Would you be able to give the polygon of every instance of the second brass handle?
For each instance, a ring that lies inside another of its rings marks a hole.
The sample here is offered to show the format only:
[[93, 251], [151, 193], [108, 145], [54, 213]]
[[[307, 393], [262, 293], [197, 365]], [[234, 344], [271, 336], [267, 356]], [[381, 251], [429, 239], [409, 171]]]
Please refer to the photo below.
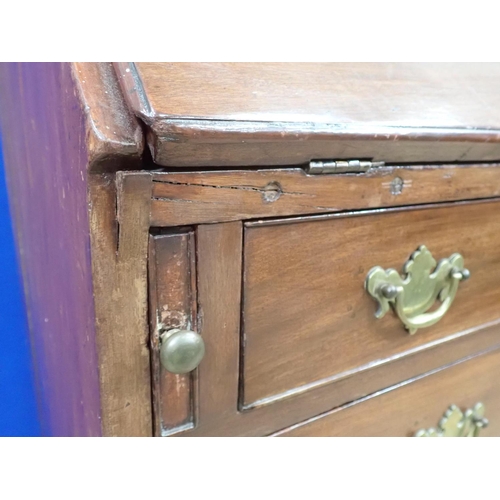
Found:
[[[421, 328], [431, 326], [441, 319], [451, 306], [457, 292], [459, 283], [469, 278], [470, 274], [464, 267], [463, 257], [457, 253], [437, 263], [427, 248], [422, 244], [411, 256], [405, 264], [403, 270], [405, 275], [403, 279], [396, 270], [392, 269], [385, 270], [379, 266], [372, 268], [368, 274], [365, 283], [365, 287], [369, 294], [380, 304], [375, 316], [379, 318], [383, 317], [391, 306], [411, 335]], [[428, 312], [438, 298], [442, 303], [436, 311]]]
[[485, 411], [484, 403], [479, 402], [474, 407], [463, 412], [455, 405], [452, 405], [448, 408], [439, 422], [437, 427], [433, 428], [419, 430], [415, 435], [417, 437], [477, 437], [480, 431], [488, 426], [488, 420], [484, 417]]

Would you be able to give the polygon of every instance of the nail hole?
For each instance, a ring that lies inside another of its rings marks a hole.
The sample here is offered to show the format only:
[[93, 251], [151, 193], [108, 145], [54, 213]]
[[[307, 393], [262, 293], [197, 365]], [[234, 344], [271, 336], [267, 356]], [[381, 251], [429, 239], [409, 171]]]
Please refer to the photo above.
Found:
[[262, 197], [264, 202], [269, 203], [277, 201], [280, 197], [282, 193], [282, 189], [279, 183], [275, 182], [271, 182], [266, 185], [263, 189]]

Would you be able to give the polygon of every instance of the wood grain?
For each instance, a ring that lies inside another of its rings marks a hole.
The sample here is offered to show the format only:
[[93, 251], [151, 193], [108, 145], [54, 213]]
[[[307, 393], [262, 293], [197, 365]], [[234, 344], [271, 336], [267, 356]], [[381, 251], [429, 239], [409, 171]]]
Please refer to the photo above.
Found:
[[[371, 124], [378, 123], [406, 126], [459, 128], [463, 127], [500, 128], [500, 120], [488, 104], [500, 106], [500, 99], [496, 88], [500, 74], [500, 64], [357, 63], [149, 63], [141, 62], [135, 64], [150, 105], [156, 115], [171, 118], [226, 120], [305, 122], [309, 121], [340, 124], [355, 123]], [[483, 99], [477, 99], [478, 92], [483, 95]]]
[[230, 435], [234, 432], [230, 427], [220, 424], [229, 417], [236, 415], [238, 399], [240, 313], [242, 237], [242, 226], [240, 222], [212, 225], [202, 225], [197, 228], [198, 290], [199, 309], [198, 314], [198, 325], [206, 347], [206, 355], [198, 367], [199, 385], [199, 431], [204, 435]]
[[[326, 384], [307, 387], [302, 391], [296, 391], [292, 397], [285, 397], [270, 404], [259, 406], [231, 415], [227, 415], [213, 422], [210, 431], [212, 435], [217, 435], [218, 430], [226, 436], [229, 432], [233, 436], [261, 436], [270, 434], [279, 430], [364, 397], [370, 394], [449, 364], [500, 347], [500, 320], [486, 325], [459, 332], [453, 335], [402, 353], [382, 363], [363, 367], [346, 376], [335, 379]], [[206, 430], [202, 427], [179, 434], [189, 436], [204, 436]]]
[[194, 409], [196, 404], [197, 380], [195, 373], [187, 374], [174, 374], [163, 369], [159, 359], [160, 333], [175, 328], [185, 329], [197, 331], [196, 267], [195, 258], [195, 235], [193, 230], [183, 230], [178, 232], [150, 236], [149, 255], [150, 339], [152, 362], [153, 403], [155, 411], [155, 435], [166, 435], [173, 432], [180, 427], [189, 428], [195, 425]]
[[136, 169], [141, 168], [141, 158], [144, 147], [144, 139], [141, 127], [124, 101], [121, 89], [111, 63], [72, 63], [73, 78], [82, 103], [86, 118], [87, 137], [86, 142], [90, 154], [89, 163], [89, 169], [93, 172], [105, 171], [110, 172], [119, 170]]
[[[252, 223], [245, 229], [243, 297], [244, 339], [244, 406], [253, 406], [271, 402], [306, 386], [323, 383], [363, 366], [381, 362], [404, 351], [445, 337], [463, 329], [471, 328], [499, 318], [500, 288], [500, 252], [497, 244], [500, 232], [499, 201], [418, 210], [400, 211], [318, 220], [304, 218], [297, 222], [292, 219], [277, 225], [264, 226]], [[424, 243], [438, 261], [457, 252], [463, 255], [466, 267], [471, 271], [471, 279], [461, 284], [452, 307], [440, 322], [411, 336], [407, 334], [397, 316], [391, 313], [378, 320], [374, 317], [376, 304], [363, 288], [368, 270], [375, 266], [400, 270], [412, 252]]]
[[486, 409], [485, 415], [489, 421], [488, 427], [480, 431], [480, 436], [500, 436], [500, 397], [497, 383], [500, 376], [500, 351], [496, 350], [489, 353], [409, 381], [389, 388], [352, 403], [283, 430], [274, 435], [279, 436], [412, 436], [421, 429], [435, 428], [449, 405], [455, 404], [463, 411], [474, 406], [478, 402], [482, 402]]
[[497, 89], [500, 76], [500, 64], [371, 63], [117, 63], [116, 69], [131, 109], [149, 125], [148, 141], [155, 163], [166, 166], [189, 166], [298, 165], [316, 159], [368, 158], [389, 162], [490, 161], [498, 159], [500, 152], [500, 122], [495, 111], [500, 105]]
[[224, 122], [185, 120], [166, 120], [150, 127], [147, 134], [149, 148], [156, 164], [172, 168], [183, 167], [229, 168], [303, 165], [312, 160], [367, 159], [384, 162], [388, 164], [458, 162], [495, 162], [500, 157], [499, 134], [497, 130], [483, 130], [426, 128], [371, 126], [362, 130], [314, 123], [292, 124], [281, 122]]
[[[387, 167], [372, 170], [365, 174], [308, 175], [301, 169], [288, 169], [245, 171], [229, 171], [178, 173], [153, 173], [153, 196], [151, 225], [156, 226], [167, 226], [250, 219], [260, 217], [277, 217], [307, 214], [337, 212], [348, 210], [486, 198], [500, 196], [500, 164], [476, 164], [472, 165], [447, 165]], [[395, 182], [399, 184], [400, 189], [393, 186]]]
[[[92, 176], [90, 188], [91, 216], [92, 257], [100, 379], [103, 434], [107, 436], [152, 436], [150, 363], [147, 286], [147, 266], [151, 187], [150, 176], [136, 173], [125, 176], [119, 173], [115, 183], [114, 176], [104, 177], [100, 175]], [[120, 218], [118, 225], [116, 213], [117, 196], [119, 200]]]
[[[163, 273], [176, 258], [168, 247], [150, 276], [158, 304], [187, 296], [186, 285], [191, 287], [191, 316], [196, 315], [192, 290], [199, 289], [196, 324], [207, 345], [207, 355], [192, 378], [190, 402], [173, 399], [171, 389], [153, 391], [169, 431], [182, 435], [265, 435], [289, 426], [498, 343], [499, 327], [498, 302], [497, 203], [487, 200], [500, 195], [499, 164], [389, 166], [369, 174], [313, 177], [298, 169], [234, 172], [124, 173], [129, 169], [158, 167], [141, 157], [144, 140], [141, 126], [129, 109], [143, 118], [154, 160], [163, 165], [202, 167], [297, 165], [312, 159], [365, 157], [388, 162], [497, 161], [500, 157], [498, 66], [433, 66], [411, 65], [346, 66], [232, 65], [139, 65], [141, 82], [120, 74], [124, 96], [110, 63], [1, 65], [2, 131], [26, 289], [43, 429], [45, 435], [153, 435], [151, 377], [157, 382], [156, 339], [152, 335], [153, 371], [149, 353], [147, 256], [150, 227], [197, 225], [196, 273], [191, 229], [179, 248], [184, 259], [174, 288]], [[374, 320], [374, 303], [352, 284], [363, 280], [369, 265], [400, 266], [420, 242], [442, 257], [460, 250], [472, 272], [471, 280], [461, 286], [455, 303], [442, 323], [409, 339], [393, 317]], [[406, 206], [404, 210], [345, 217], [344, 211]], [[409, 205], [473, 200], [481, 203], [412, 210]], [[246, 273], [244, 331], [240, 331], [243, 268]], [[286, 222], [275, 218], [322, 214], [315, 220]], [[187, 417], [196, 428], [180, 430]], [[400, 194], [392, 185], [398, 178], [403, 182]], [[191, 283], [183, 279], [189, 266]], [[245, 236], [245, 266], [241, 266]]]

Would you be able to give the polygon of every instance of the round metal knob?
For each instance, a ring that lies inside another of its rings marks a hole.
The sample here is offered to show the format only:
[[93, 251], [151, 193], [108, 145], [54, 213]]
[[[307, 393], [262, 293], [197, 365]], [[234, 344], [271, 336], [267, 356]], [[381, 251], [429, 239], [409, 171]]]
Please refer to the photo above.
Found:
[[384, 284], [386, 285], [382, 285], [380, 289], [382, 294], [385, 298], [390, 300], [395, 298], [398, 294], [398, 288], [395, 286], [391, 284]]
[[469, 279], [470, 275], [470, 271], [467, 269], [463, 269], [461, 270], [455, 267], [453, 267], [451, 271], [451, 274], [452, 278], [462, 281]]
[[468, 280], [470, 277], [470, 271], [468, 269], [464, 269], [461, 271], [462, 279], [463, 281]]
[[205, 348], [203, 339], [198, 333], [188, 330], [172, 329], [161, 335], [160, 359], [163, 366], [167, 371], [178, 374], [187, 373], [197, 368], [203, 357], [205, 352]]

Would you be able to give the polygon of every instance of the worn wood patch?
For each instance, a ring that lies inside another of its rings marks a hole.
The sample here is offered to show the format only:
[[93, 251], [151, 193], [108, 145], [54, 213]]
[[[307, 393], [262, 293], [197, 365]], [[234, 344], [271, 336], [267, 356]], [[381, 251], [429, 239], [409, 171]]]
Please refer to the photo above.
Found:
[[[150, 365], [147, 290], [147, 255], [150, 212], [151, 184], [149, 175], [138, 173], [127, 175], [118, 174], [115, 186], [114, 176], [92, 175], [90, 184], [92, 255], [99, 363], [103, 433], [107, 436], [152, 436]], [[121, 218], [118, 225], [116, 218], [116, 191], [121, 201]]]
[[159, 361], [160, 336], [161, 332], [177, 328], [197, 331], [196, 269], [195, 254], [195, 232], [189, 229], [167, 234], [150, 235], [149, 256], [150, 322], [151, 334], [152, 377], [155, 435], [167, 435], [179, 430], [193, 427], [196, 422], [197, 371], [187, 374], [173, 374], [164, 369]]

